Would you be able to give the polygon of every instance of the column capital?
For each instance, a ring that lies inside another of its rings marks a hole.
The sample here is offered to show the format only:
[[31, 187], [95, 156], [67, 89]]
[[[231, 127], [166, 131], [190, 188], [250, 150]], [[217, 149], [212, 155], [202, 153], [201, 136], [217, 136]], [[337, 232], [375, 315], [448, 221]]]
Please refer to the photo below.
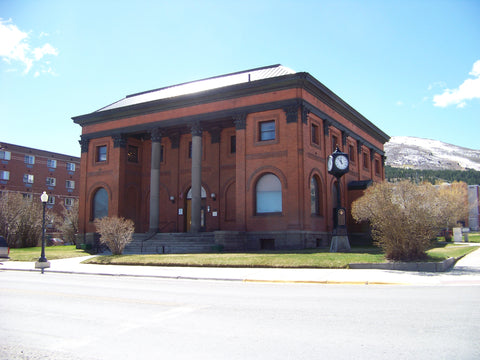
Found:
[[308, 116], [311, 112], [311, 109], [308, 107], [304, 105], [302, 107], [302, 115], [301, 113], [302, 119], [302, 123], [307, 124], [308, 122]]
[[361, 154], [362, 150], [362, 146], [363, 144], [359, 139], [357, 142], [357, 153], [360, 154]]
[[244, 112], [240, 112], [242, 113], [235, 113], [232, 117], [237, 131], [238, 130], [245, 130], [246, 128], [246, 120], [248, 113]]
[[85, 139], [82, 135], [81, 138], [79, 141], [79, 142], [81, 149], [81, 153], [85, 153], [89, 151], [88, 150], [90, 139], [86, 138]]
[[151, 137], [152, 142], [161, 142], [162, 137], [163, 135], [163, 131], [159, 128], [155, 128], [150, 131]]
[[298, 111], [300, 107], [300, 105], [299, 103], [295, 103], [284, 108], [283, 110], [285, 111], [287, 120], [286, 118], [287, 123], [297, 122], [298, 120]]
[[345, 146], [346, 146], [347, 141], [347, 137], [350, 135], [345, 131], [342, 131], [342, 145]]
[[112, 137], [114, 144], [114, 148], [119, 148], [117, 147], [124, 148], [125, 148], [127, 142], [125, 136], [122, 134], [115, 134], [117, 135], [112, 135]]
[[331, 122], [326, 119], [323, 119], [323, 126], [324, 132], [324, 136], [329, 136], [329, 128], [331, 124]]
[[196, 121], [190, 124], [191, 132], [192, 136], [201, 136], [202, 134], [202, 129], [199, 121]]

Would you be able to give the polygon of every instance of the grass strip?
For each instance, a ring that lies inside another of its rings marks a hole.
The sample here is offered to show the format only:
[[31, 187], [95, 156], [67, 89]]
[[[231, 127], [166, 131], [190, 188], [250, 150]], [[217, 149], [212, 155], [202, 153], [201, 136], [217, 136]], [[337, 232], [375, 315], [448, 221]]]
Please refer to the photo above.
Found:
[[[347, 268], [350, 263], [381, 263], [386, 262], [384, 255], [374, 248], [365, 250], [353, 248], [351, 253], [331, 253], [327, 250], [304, 250], [288, 252], [281, 251], [243, 253], [188, 254], [136, 255], [101, 256], [86, 260], [84, 263], [126, 265], [169, 266], [227, 267], [260, 267], [283, 268]], [[429, 257], [427, 261], [442, 261], [450, 257], [459, 257], [473, 251], [476, 247], [457, 245], [451, 245], [432, 249], [427, 252]]]
[[[379, 249], [374, 247], [352, 247], [352, 251], [348, 253], [330, 253], [328, 249], [312, 249], [292, 251], [268, 251], [241, 253], [217, 253], [195, 254], [155, 254], [108, 256], [99, 256], [87, 260], [82, 263], [121, 265], [168, 266], [224, 267], [258, 267], [281, 268], [347, 268], [350, 263], [382, 263], [387, 261]], [[428, 261], [442, 261], [450, 257], [457, 258], [477, 249], [468, 245], [454, 244], [449, 244], [436, 247], [428, 251]], [[48, 260], [76, 257], [90, 255], [86, 251], [78, 249], [72, 246], [58, 246], [46, 248], [46, 256]], [[11, 261], [37, 261], [40, 256], [41, 250], [40, 246], [35, 248], [11, 249], [10, 253]]]
[[[45, 255], [48, 260], [52, 260], [69, 258], [76, 257], [86, 256], [91, 255], [84, 250], [76, 249], [75, 245], [66, 245], [64, 246], [53, 246], [45, 248]], [[10, 248], [10, 261], [37, 261], [41, 254], [41, 247], [32, 247], [28, 248]]]
[[449, 244], [444, 247], [436, 247], [428, 251], [427, 254], [429, 257], [429, 261], [442, 261], [446, 259], [451, 257], [458, 258], [467, 254], [479, 248], [475, 246], [471, 246], [460, 244]]
[[349, 263], [354, 262], [363, 262], [374, 263], [384, 261], [384, 254], [356, 253], [334, 253], [318, 251], [274, 252], [234, 253], [181, 254], [135, 255], [105, 256], [101, 256], [90, 259], [83, 263], [127, 265], [166, 266], [186, 266], [209, 267], [258, 267], [281, 268], [346, 268]]

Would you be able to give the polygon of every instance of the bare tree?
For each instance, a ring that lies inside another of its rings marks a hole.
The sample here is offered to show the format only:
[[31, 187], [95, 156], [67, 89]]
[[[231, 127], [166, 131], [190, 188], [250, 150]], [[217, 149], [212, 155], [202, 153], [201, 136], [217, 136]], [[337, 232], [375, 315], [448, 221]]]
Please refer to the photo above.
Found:
[[79, 204], [79, 200], [74, 200], [72, 206], [67, 208], [63, 204], [62, 217], [56, 217], [56, 226], [58, 230], [62, 233], [63, 238], [66, 242], [76, 244], [76, 238], [75, 236], [78, 232], [78, 224]]
[[7, 240], [8, 245], [13, 248], [38, 246], [37, 245], [41, 237], [42, 227], [42, 207], [39, 197], [38, 199], [24, 198], [21, 193], [7, 192], [0, 197], [0, 232]]
[[101, 235], [100, 239], [100, 243], [107, 245], [113, 255], [121, 255], [126, 245], [131, 242], [134, 231], [134, 224], [132, 220], [123, 218], [113, 217], [104, 217], [100, 219], [95, 219], [95, 225], [98, 233]]
[[448, 230], [456, 225], [457, 222], [464, 221], [468, 218], [469, 209], [468, 198], [468, 187], [466, 183], [462, 182], [455, 182], [451, 184], [442, 184], [437, 186], [439, 195], [439, 204], [440, 210], [439, 215], [443, 225]]
[[375, 184], [365, 191], [365, 195], [352, 204], [352, 215], [356, 221], [369, 221], [372, 229], [372, 235], [375, 241], [384, 251], [387, 259], [408, 261], [426, 258], [426, 251], [429, 247], [432, 239], [436, 237], [444, 219], [441, 215], [444, 209], [444, 200], [439, 196], [440, 192], [431, 184], [423, 184], [417, 185], [407, 181], [393, 183], [386, 182]]

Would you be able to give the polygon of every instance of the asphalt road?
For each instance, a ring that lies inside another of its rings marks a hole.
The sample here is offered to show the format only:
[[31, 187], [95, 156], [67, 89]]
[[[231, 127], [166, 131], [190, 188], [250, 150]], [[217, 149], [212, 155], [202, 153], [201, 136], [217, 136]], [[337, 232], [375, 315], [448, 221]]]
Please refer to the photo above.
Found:
[[388, 286], [248, 283], [221, 281], [198, 281], [87, 275], [0, 271], [0, 359], [203, 359], [476, 359], [480, 358], [480, 286]]

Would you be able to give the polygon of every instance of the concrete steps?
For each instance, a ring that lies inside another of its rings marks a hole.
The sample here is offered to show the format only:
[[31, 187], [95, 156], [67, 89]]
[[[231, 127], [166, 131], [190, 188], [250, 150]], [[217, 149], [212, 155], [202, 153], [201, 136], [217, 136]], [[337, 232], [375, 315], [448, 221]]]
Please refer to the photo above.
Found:
[[214, 235], [211, 233], [199, 233], [195, 234], [187, 233], [158, 233], [152, 236], [148, 234], [135, 234], [132, 242], [127, 245], [124, 251], [124, 254], [171, 254], [194, 253], [210, 253], [218, 251], [218, 247], [215, 243]]

